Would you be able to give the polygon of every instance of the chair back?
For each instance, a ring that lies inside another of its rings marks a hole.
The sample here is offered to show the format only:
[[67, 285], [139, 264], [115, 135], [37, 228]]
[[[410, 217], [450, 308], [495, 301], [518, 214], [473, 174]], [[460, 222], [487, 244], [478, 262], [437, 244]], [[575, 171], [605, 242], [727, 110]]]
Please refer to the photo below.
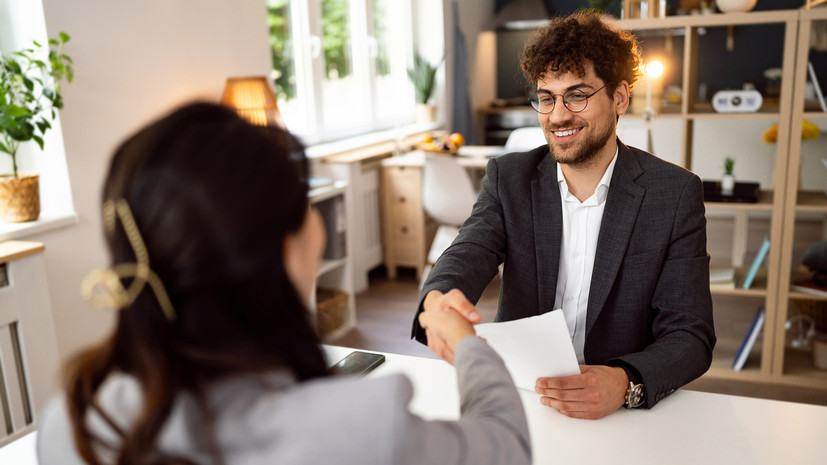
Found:
[[511, 132], [504, 146], [506, 152], [518, 152], [531, 150], [547, 143], [542, 127], [536, 126], [531, 127], [525, 127], [516, 129]]
[[471, 214], [475, 200], [475, 192], [470, 178], [465, 168], [458, 164], [456, 157], [426, 152], [426, 156], [423, 174], [423, 207], [428, 214], [441, 224], [447, 225], [460, 226]]

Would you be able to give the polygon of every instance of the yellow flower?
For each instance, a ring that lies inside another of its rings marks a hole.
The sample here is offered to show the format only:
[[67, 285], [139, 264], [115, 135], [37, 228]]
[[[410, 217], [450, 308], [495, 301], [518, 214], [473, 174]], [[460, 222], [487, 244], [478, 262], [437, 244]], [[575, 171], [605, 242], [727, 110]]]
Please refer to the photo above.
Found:
[[[820, 134], [820, 129], [815, 124], [808, 120], [804, 119], [802, 126], [801, 136], [803, 140], [812, 140], [818, 138]], [[762, 140], [767, 143], [773, 143], [777, 141], [778, 133], [778, 124], [773, 124], [768, 130], [763, 133]]]
[[777, 141], [778, 127], [777, 123], [774, 123], [768, 130], [764, 132], [762, 138], [764, 142], [769, 143], [773, 143]]
[[802, 127], [802, 140], [812, 140], [818, 138], [820, 131], [818, 127], [813, 123], [811, 121], [804, 119]]

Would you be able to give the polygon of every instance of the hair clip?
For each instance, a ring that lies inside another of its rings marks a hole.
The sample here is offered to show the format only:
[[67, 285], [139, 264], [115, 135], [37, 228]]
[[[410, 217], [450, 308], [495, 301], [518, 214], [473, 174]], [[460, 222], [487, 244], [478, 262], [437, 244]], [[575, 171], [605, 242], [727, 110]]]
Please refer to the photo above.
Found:
[[[109, 233], [114, 233], [117, 218], [119, 217], [136, 257], [136, 263], [121, 263], [105, 269], [92, 270], [81, 282], [81, 295], [93, 306], [100, 309], [123, 309], [132, 304], [147, 283], [150, 285], [163, 312], [168, 321], [174, 321], [177, 315], [158, 275], [150, 269], [148, 253], [128, 204], [123, 198], [116, 201], [108, 200], [103, 204], [103, 218], [105, 230]], [[123, 285], [122, 278], [134, 278], [127, 289]]]

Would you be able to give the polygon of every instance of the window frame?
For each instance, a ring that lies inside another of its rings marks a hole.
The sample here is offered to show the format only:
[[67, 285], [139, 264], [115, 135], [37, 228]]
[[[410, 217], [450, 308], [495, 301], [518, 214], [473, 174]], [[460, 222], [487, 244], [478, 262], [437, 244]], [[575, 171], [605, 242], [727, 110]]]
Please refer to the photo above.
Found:
[[[414, 101], [413, 87], [405, 76], [404, 94], [409, 101], [401, 105], [400, 116], [396, 121], [379, 118], [376, 56], [380, 48], [375, 35], [373, 0], [348, 0], [348, 6], [353, 72], [359, 92], [363, 96], [367, 110], [365, 122], [344, 128], [332, 130], [324, 122], [325, 111], [323, 83], [325, 76], [325, 59], [322, 47], [322, 6], [320, 1], [289, 0], [290, 25], [289, 30], [292, 37], [292, 49], [296, 87], [295, 97], [291, 101], [292, 106], [298, 105], [311, 110], [290, 114], [294, 124], [288, 119], [285, 124], [309, 145], [313, 145], [395, 128], [414, 123]], [[414, 45], [414, 29], [413, 18], [414, 0], [390, 0], [394, 9], [403, 8], [402, 17], [409, 18], [405, 23], [405, 61], [407, 69], [412, 60]], [[286, 107], [285, 102], [279, 102], [279, 106]]]

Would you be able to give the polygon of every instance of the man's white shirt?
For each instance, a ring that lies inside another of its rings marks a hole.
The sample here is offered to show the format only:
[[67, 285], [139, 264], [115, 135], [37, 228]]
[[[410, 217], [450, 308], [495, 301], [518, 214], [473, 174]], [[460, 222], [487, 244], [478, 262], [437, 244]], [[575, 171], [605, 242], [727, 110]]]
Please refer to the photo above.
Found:
[[598, 237], [611, 179], [618, 155], [617, 150], [593, 194], [582, 203], [569, 191], [568, 186], [559, 164], [557, 164], [557, 174], [562, 203], [563, 232], [554, 309], [562, 308], [579, 364], [585, 364], [584, 353], [586, 318], [592, 275]]

